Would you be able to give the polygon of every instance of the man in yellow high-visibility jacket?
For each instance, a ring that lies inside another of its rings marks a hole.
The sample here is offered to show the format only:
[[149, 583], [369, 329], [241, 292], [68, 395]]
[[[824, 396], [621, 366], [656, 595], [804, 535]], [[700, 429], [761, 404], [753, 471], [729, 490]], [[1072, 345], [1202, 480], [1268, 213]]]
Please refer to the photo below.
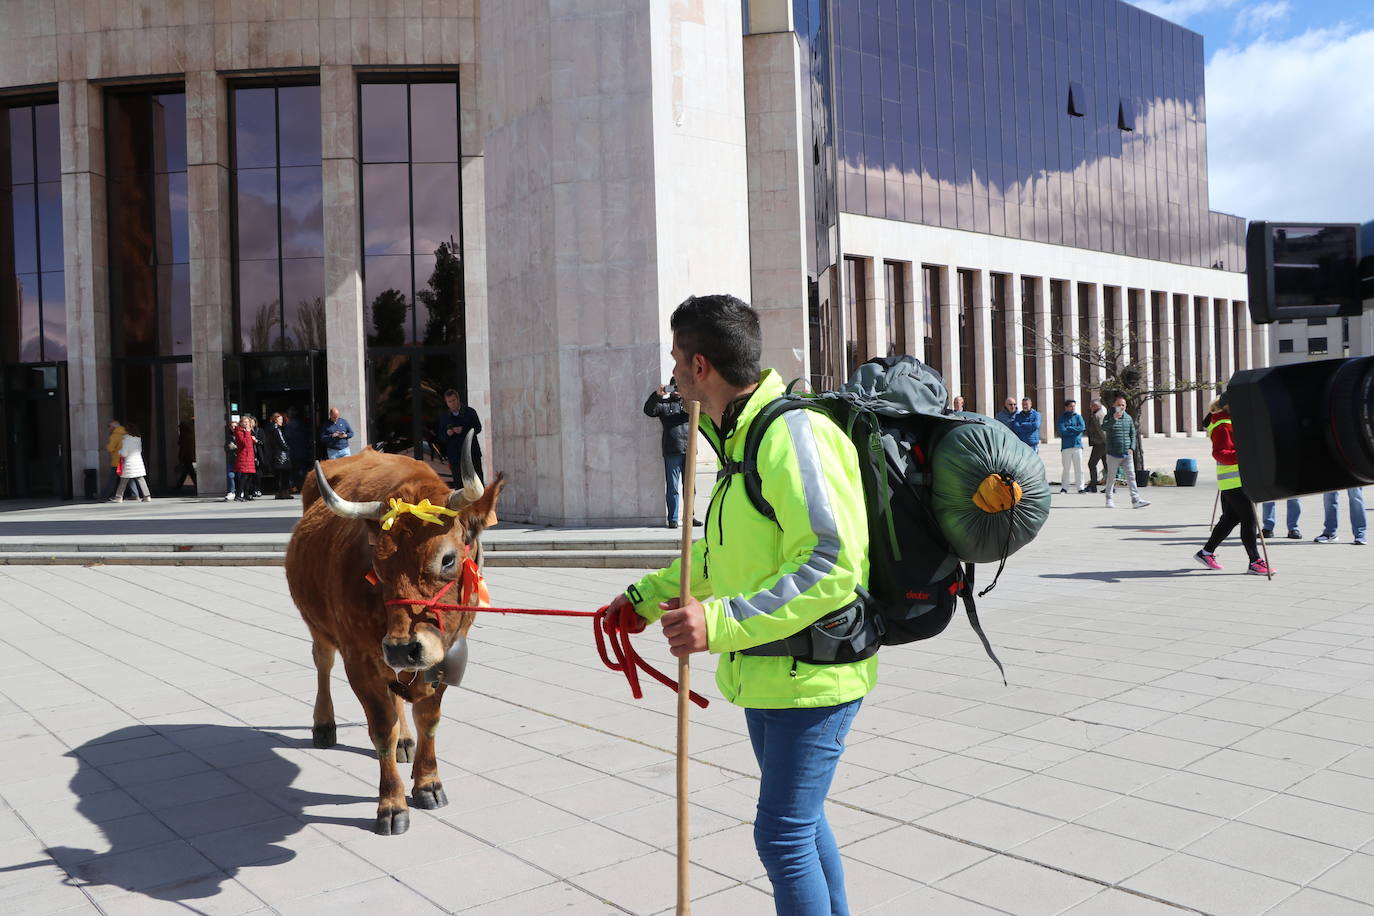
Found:
[[[851, 605], [868, 578], [868, 526], [857, 455], [849, 438], [828, 418], [810, 410], [794, 410], [769, 425], [757, 453], [763, 495], [776, 514], [776, 523], [755, 510], [743, 483], [725, 473], [714, 486], [702, 536], [692, 547], [692, 600], [679, 608], [679, 562], [641, 579], [613, 602], [611, 612], [632, 630], [659, 619], [674, 657], [706, 651], [718, 654], [717, 685], [726, 699], [742, 707], [762, 777], [754, 832], [756, 847], [773, 885], [779, 913], [848, 913], [838, 846], [824, 816], [823, 803], [860, 702], [876, 683], [877, 656], [850, 663], [816, 664], [775, 651], [778, 641], [803, 631], [820, 618]], [[688, 298], [672, 315], [674, 375], [684, 399], [702, 402], [702, 430], [725, 466], [742, 458], [748, 429], [762, 407], [784, 393], [784, 385], [773, 370], [760, 371], [761, 337], [757, 313], [737, 298], [721, 295]]]

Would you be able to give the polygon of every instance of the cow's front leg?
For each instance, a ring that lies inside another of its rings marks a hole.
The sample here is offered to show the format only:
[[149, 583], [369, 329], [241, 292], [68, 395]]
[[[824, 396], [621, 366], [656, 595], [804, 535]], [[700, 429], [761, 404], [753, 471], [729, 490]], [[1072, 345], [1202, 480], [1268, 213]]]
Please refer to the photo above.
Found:
[[379, 800], [374, 831], [381, 835], [396, 835], [406, 832], [409, 826], [409, 817], [403, 783], [398, 770], [395, 753], [400, 731], [400, 723], [393, 697], [383, 682], [357, 692], [367, 718], [369, 734], [379, 758]]
[[394, 703], [400, 729], [400, 735], [396, 749], [396, 763], [412, 762], [416, 743], [411, 731], [405, 708], [405, 700], [397, 694], [394, 698]]
[[436, 735], [440, 720], [440, 709], [445, 686], [439, 683], [432, 693], [412, 704], [418, 741], [412, 769], [413, 789], [411, 794], [413, 806], [424, 809], [439, 808], [449, 804], [437, 771]]

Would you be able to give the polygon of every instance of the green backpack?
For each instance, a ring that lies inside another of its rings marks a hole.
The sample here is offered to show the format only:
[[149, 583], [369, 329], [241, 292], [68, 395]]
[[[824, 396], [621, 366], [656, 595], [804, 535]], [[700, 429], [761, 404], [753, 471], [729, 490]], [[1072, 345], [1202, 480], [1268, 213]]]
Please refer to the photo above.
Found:
[[754, 509], [776, 523], [776, 514], [763, 496], [756, 457], [764, 434], [774, 419], [793, 409], [815, 410], [828, 417], [853, 440], [858, 455], [869, 524], [870, 583], [855, 604], [835, 612], [790, 637], [746, 650], [746, 654], [791, 656], [812, 664], [845, 663], [867, 658], [884, 646], [934, 637], [947, 627], [960, 601], [987, 654], [1006, 675], [979, 622], [973, 594], [974, 564], [998, 561], [998, 576], [1007, 558], [1033, 539], [1048, 517], [1050, 493], [1041, 459], [1002, 424], [980, 414], [947, 411], [948, 396], [941, 374], [911, 356], [869, 360], [838, 390], [811, 395], [789, 393], [762, 407], [749, 428], [741, 461], [725, 463], [720, 475], [740, 474]]

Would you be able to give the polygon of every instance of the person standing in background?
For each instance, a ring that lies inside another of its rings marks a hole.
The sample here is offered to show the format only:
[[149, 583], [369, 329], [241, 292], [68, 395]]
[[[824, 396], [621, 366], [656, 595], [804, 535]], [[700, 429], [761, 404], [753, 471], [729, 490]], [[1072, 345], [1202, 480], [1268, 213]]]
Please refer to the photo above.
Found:
[[1070, 398], [1064, 402], [1064, 411], [1057, 420], [1056, 429], [1061, 441], [1061, 486], [1060, 493], [1067, 493], [1070, 481], [1070, 473], [1073, 472], [1074, 487], [1077, 494], [1086, 492], [1083, 481], [1082, 452], [1082, 436], [1085, 429], [1085, 419], [1076, 411], [1076, 402]]
[[1093, 399], [1090, 404], [1090, 410], [1085, 418], [1086, 432], [1090, 449], [1088, 460], [1089, 482], [1087, 492], [1098, 493], [1099, 479], [1099, 471], [1103, 474], [1101, 478], [1101, 485], [1105, 486], [1106, 439], [1103, 429], [1103, 423], [1106, 418], [1106, 410], [1099, 400]]
[[1114, 492], [1118, 469], [1125, 465], [1132, 508], [1143, 508], [1149, 506], [1151, 502], [1139, 496], [1136, 476], [1132, 459], [1138, 435], [1134, 419], [1127, 413], [1125, 397], [1117, 397], [1114, 401], [1112, 413], [1104, 420], [1102, 425], [1107, 452], [1105, 483], [1106, 508], [1114, 508]]
[[[667, 527], [674, 530], [679, 527], [682, 492], [682, 481], [690, 432], [690, 419], [674, 380], [670, 379], [668, 383], [660, 386], [647, 397], [642, 410], [646, 416], [659, 419], [661, 426], [661, 447], [664, 465]], [[693, 517], [693, 526], [699, 526], [700, 522]]]
[[330, 407], [328, 414], [329, 422], [322, 428], [320, 438], [326, 449], [326, 460], [351, 456], [351, 443], [354, 433], [347, 421], [341, 418], [340, 413], [337, 408]]
[[1041, 417], [1038, 411], [1034, 409], [1030, 398], [1022, 398], [1021, 409], [1012, 415], [1009, 426], [1021, 441], [1033, 450], [1038, 452], [1038, 446], [1040, 442]]
[[122, 460], [119, 482], [111, 502], [122, 502], [126, 486], [130, 486], [132, 497], [144, 502], [151, 501], [151, 496], [146, 483], [146, 471], [142, 455], [141, 442], [137, 425], [131, 422], [125, 425], [125, 434], [122, 439], [119, 454]]
[[[1286, 501], [1287, 538], [1300, 540], [1302, 536], [1298, 526], [1301, 510], [1301, 504], [1299, 498], [1291, 498]], [[1273, 539], [1277, 515], [1275, 501], [1264, 502], [1262, 509], [1262, 532], [1265, 539]]]
[[446, 411], [436, 422], [435, 426], [439, 442], [449, 463], [454, 482], [458, 482], [461, 469], [463, 443], [468, 431], [473, 431], [472, 459], [474, 470], [479, 480], [485, 481], [479, 436], [482, 431], [482, 424], [476, 411], [469, 405], [464, 405], [461, 397], [455, 389], [450, 389], [445, 392]]
[[120, 450], [124, 438], [126, 434], [126, 428], [116, 419], [111, 419], [107, 425], [108, 436], [105, 448], [109, 458], [110, 475], [97, 497], [102, 500], [108, 500], [113, 496], [120, 483], [120, 465], [121, 461]]
[[[1367, 544], [1366, 535], [1366, 515], [1362, 486], [1346, 490], [1354, 546], [1363, 546]], [[1322, 534], [1313, 540], [1318, 543], [1329, 543], [1337, 541], [1338, 511], [1339, 490], [1323, 494], [1324, 518], [1324, 526]]]

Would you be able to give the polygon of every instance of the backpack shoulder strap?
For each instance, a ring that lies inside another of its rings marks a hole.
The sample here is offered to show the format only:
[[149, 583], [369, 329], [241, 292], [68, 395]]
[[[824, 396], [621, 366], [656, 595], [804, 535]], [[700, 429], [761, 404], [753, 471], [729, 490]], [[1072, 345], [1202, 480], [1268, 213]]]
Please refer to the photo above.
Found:
[[806, 398], [793, 395], [786, 395], [775, 399], [762, 407], [753, 419], [746, 435], [743, 457], [737, 462], [727, 462], [722, 469], [724, 475], [742, 474], [746, 492], [754, 509], [775, 524], [779, 524], [774, 510], [763, 495], [761, 478], [758, 468], [758, 455], [764, 434], [775, 419], [785, 413], [795, 409], [819, 409], [808, 403]]

